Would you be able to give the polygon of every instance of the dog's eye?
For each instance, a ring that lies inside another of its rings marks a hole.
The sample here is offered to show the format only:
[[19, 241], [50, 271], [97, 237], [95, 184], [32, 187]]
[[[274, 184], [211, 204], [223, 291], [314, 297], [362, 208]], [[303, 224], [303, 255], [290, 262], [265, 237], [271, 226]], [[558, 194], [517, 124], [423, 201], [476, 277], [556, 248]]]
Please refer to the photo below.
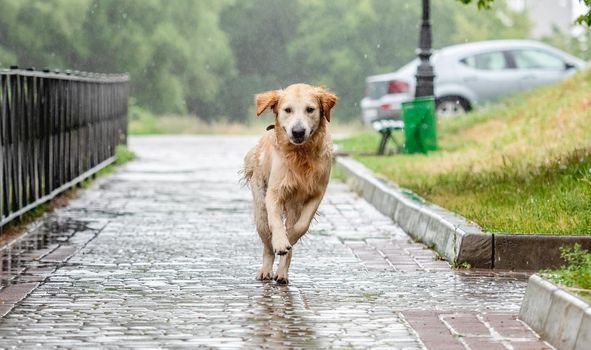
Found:
[[288, 114], [292, 112], [292, 109], [290, 108], [286, 108], [284, 109], [285, 113], [289, 113]]
[[313, 113], [315, 110], [315, 108], [311, 107], [307, 107], [306, 110], [307, 113]]

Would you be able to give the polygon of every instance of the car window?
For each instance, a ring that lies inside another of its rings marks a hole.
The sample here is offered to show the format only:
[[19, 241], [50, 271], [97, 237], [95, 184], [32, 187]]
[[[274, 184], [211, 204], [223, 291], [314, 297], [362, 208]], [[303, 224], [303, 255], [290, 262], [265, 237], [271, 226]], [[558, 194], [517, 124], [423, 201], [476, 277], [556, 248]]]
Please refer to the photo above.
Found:
[[369, 98], [374, 99], [378, 99], [384, 95], [387, 94], [388, 86], [387, 82], [383, 81], [378, 81], [376, 82], [371, 82], [367, 83], [366, 88], [366, 94]]
[[561, 70], [565, 69], [565, 62], [561, 59], [549, 53], [540, 50], [530, 49], [525, 49], [521, 50], [517, 50], [511, 51], [514, 59], [516, 68], [521, 69], [544, 69]]
[[481, 70], [500, 70], [507, 69], [508, 65], [503, 52], [488, 52], [467, 57], [461, 60], [461, 62], [470, 67]]

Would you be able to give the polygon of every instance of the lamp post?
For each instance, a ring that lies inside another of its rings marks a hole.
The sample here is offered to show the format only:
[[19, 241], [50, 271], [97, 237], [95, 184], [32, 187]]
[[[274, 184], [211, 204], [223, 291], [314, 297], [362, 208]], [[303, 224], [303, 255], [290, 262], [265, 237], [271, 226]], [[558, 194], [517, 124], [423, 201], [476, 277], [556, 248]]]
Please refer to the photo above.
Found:
[[416, 74], [416, 87], [414, 100], [402, 103], [402, 116], [404, 124], [404, 133], [405, 137], [404, 152], [410, 154], [419, 152], [424, 153], [437, 150], [437, 140], [434, 93], [434, 73], [433, 68], [430, 62], [432, 40], [431, 29], [429, 18], [429, 0], [422, 0], [422, 17], [419, 42], [419, 47], [417, 50], [417, 54], [420, 60]]
[[417, 81], [415, 93], [415, 97], [434, 96], [434, 74], [432, 65], [430, 63], [430, 57], [432, 54], [432, 37], [430, 19], [430, 0], [422, 0], [422, 19], [420, 31], [419, 46], [417, 53], [420, 60], [420, 63], [417, 69], [416, 78]]

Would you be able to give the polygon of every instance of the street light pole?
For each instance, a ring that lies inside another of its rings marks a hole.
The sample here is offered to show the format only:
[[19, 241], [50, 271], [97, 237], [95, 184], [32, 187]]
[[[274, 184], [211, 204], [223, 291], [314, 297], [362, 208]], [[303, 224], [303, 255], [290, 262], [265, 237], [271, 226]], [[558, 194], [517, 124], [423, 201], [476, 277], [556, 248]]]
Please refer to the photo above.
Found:
[[430, 13], [429, 8], [430, 4], [430, 0], [422, 0], [422, 19], [420, 32], [419, 47], [417, 51], [417, 54], [420, 60], [420, 63], [417, 69], [416, 78], [417, 81], [415, 93], [415, 97], [434, 96], [434, 86], [433, 81], [435, 76], [432, 65], [430, 63], [430, 57], [432, 54], [432, 36], [430, 20]]

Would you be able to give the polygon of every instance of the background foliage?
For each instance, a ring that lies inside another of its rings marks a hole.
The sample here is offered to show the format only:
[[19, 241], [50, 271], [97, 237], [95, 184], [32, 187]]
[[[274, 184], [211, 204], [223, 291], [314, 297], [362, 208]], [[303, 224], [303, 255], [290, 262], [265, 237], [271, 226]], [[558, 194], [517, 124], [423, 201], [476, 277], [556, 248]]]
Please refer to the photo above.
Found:
[[[251, 0], [247, 1], [225, 0], [0, 0], [0, 68], [12, 65], [72, 69], [100, 72], [129, 72], [132, 79], [132, 101], [137, 104], [134, 115], [191, 114], [205, 120], [247, 121], [251, 119], [253, 95], [259, 91], [278, 88], [294, 82], [308, 82], [327, 86], [339, 95], [338, 119], [357, 118], [359, 111], [358, 103], [364, 93], [364, 81], [366, 76], [395, 70], [413, 58], [418, 39], [420, 2], [400, 0]], [[478, 11], [477, 6], [463, 6], [454, 0], [432, 0], [432, 11], [435, 48], [473, 40], [526, 37], [529, 26], [526, 15], [511, 12], [502, 0], [493, 1], [490, 11]]]
[[[585, 13], [581, 14], [576, 20], [577, 23], [582, 24], [586, 24], [587, 26], [591, 26], [591, 0], [579, 0], [582, 4], [586, 5], [589, 10]], [[486, 9], [490, 8], [495, 0], [457, 0], [465, 4], [469, 4], [474, 2], [479, 9]]]

